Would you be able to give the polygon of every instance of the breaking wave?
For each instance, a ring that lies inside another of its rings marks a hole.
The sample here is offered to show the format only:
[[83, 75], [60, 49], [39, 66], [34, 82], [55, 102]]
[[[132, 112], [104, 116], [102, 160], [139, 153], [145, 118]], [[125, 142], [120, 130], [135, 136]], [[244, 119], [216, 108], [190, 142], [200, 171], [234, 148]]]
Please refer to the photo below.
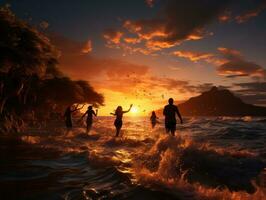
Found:
[[111, 118], [101, 118], [95, 122], [94, 127], [90, 134], [86, 136], [84, 127], [76, 127], [70, 132], [65, 132], [63, 127], [59, 125], [54, 129], [31, 129], [19, 136], [12, 138], [6, 136], [0, 138], [1, 151], [0, 156], [1, 163], [0, 168], [0, 196], [4, 199], [65, 199], [69, 200], [84, 199], [176, 199], [205, 199], [260, 200], [265, 199], [266, 189], [266, 134], [266, 127], [263, 118], [253, 118], [249, 117], [241, 118], [215, 117], [217, 118], [186, 118], [184, 126], [178, 126], [177, 137], [165, 135], [162, 122], [152, 129], [148, 119], [138, 118], [126, 118], [122, 137], [115, 138], [113, 124]]

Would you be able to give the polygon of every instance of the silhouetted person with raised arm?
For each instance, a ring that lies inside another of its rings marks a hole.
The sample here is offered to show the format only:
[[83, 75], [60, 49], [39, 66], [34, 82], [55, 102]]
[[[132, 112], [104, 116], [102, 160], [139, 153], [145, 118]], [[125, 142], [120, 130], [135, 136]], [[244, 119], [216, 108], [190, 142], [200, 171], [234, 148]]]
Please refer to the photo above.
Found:
[[65, 119], [65, 123], [66, 127], [68, 130], [68, 131], [72, 129], [72, 113], [83, 108], [84, 106], [84, 105], [81, 107], [79, 109], [77, 105], [72, 111], [71, 106], [68, 106], [65, 111], [64, 115]]
[[171, 134], [174, 136], [175, 135], [176, 127], [176, 114], [177, 114], [180, 120], [181, 125], [183, 122], [182, 118], [177, 106], [173, 105], [174, 102], [172, 98], [171, 98], [168, 100], [169, 104], [164, 107], [163, 114], [165, 117], [165, 125], [166, 131], [168, 134], [171, 130]]
[[122, 106], [118, 106], [116, 110], [115, 109], [115, 113], [109, 113], [111, 114], [115, 116], [116, 116], [116, 118], [114, 124], [116, 128], [116, 137], [118, 137], [123, 123], [122, 120], [123, 114], [129, 112], [131, 109], [133, 105], [131, 104], [128, 110], [127, 111], [123, 111]]
[[157, 119], [159, 119], [156, 115], [155, 111], [152, 111], [152, 114], [150, 118], [152, 126], [152, 128], [154, 128], [157, 122]]
[[86, 126], [87, 124], [86, 131], [87, 135], [90, 131], [92, 126], [93, 120], [93, 115], [96, 116], [97, 116], [98, 112], [97, 108], [96, 111], [96, 113], [92, 108], [92, 106], [88, 106], [88, 108], [86, 112], [85, 112], [81, 118], [81, 121], [87, 114]]

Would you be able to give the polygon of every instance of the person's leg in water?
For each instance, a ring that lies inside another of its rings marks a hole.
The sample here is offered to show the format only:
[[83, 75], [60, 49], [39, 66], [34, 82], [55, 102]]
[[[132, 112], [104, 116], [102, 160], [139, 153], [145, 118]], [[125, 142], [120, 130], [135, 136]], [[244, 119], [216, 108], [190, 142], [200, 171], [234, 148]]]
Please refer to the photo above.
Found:
[[152, 121], [152, 128], [155, 128], [156, 122], [157, 121]]
[[67, 136], [69, 134], [72, 129], [72, 120], [71, 119], [67, 119], [65, 123], [66, 123], [67, 132]]
[[116, 136], [114, 137], [118, 137], [121, 129], [121, 127], [116, 127]]
[[175, 128], [172, 128], [171, 131], [172, 136], [175, 136], [175, 130], [176, 132]]
[[86, 132], [88, 135], [92, 127], [92, 123], [88, 122], [87, 123]]
[[71, 132], [72, 128], [71, 127], [67, 127], [66, 133], [67, 135]]
[[167, 133], [171, 132], [172, 136], [175, 136], [176, 127], [176, 123], [170, 122], [169, 122], [165, 124], [166, 133], [169, 134]]
[[167, 135], [170, 131], [169, 122], [165, 122], [165, 128]]
[[88, 134], [90, 132], [92, 125], [92, 120], [87, 120], [87, 126], [86, 133]]
[[174, 123], [171, 123], [171, 128], [170, 129], [172, 136], [175, 136], [176, 127], [176, 123], [172, 122]]
[[122, 121], [120, 120], [115, 120], [115, 124], [114, 124], [116, 128], [116, 137], [118, 137], [122, 126]]

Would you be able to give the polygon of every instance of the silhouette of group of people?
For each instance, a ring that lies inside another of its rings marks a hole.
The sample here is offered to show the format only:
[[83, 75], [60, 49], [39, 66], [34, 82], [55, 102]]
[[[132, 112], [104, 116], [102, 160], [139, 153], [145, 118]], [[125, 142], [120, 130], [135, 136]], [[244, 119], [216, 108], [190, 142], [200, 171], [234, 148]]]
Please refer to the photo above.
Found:
[[[181, 115], [176, 105], [174, 105], [174, 101], [171, 97], [168, 101], [168, 105], [165, 106], [163, 110], [163, 114], [165, 117], [165, 128], [167, 133], [171, 132], [172, 135], [175, 136], [176, 126], [176, 115], [179, 117], [181, 125], [183, 122], [183, 120]], [[115, 111], [114, 113], [109, 113], [112, 115], [116, 116], [116, 118], [114, 122], [114, 125], [116, 129], [116, 135], [114, 136], [118, 137], [123, 124], [122, 117], [123, 119], [123, 114], [130, 112], [131, 109], [133, 105], [131, 104], [128, 110], [124, 111], [122, 107], [123, 106], [118, 106]], [[92, 106], [88, 106], [88, 107], [87, 111], [83, 114], [80, 120], [81, 121], [87, 114], [86, 125], [86, 133], [89, 133], [92, 127], [93, 121], [93, 115], [97, 117], [98, 111], [99, 110], [94, 111]], [[72, 113], [79, 110], [83, 108], [83, 106], [79, 108], [75, 107], [72, 111], [71, 106], [68, 106], [64, 114], [65, 120], [65, 124], [68, 130], [72, 129]], [[159, 119], [156, 115], [155, 111], [152, 111], [152, 114], [150, 118], [152, 126], [153, 129], [158, 121], [156, 120]]]

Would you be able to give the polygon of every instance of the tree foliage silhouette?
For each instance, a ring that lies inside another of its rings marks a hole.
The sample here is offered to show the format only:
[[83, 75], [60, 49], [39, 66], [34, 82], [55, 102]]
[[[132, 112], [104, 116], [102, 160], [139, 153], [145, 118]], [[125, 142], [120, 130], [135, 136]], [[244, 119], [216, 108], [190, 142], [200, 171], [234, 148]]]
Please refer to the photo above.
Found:
[[[55, 108], [62, 110], [64, 106], [69, 105], [83, 103], [92, 103], [98, 105], [103, 105], [103, 96], [95, 91], [86, 81], [74, 81], [67, 77], [65, 77], [58, 67], [58, 60], [60, 53], [50, 41], [48, 37], [24, 21], [17, 18], [7, 6], [0, 7], [0, 97], [0, 117], [1, 123], [0, 128], [0, 132], [7, 131], [18, 121], [23, 120], [24, 115], [30, 112], [50, 112]], [[8, 129], [6, 124], [10, 125]]]

